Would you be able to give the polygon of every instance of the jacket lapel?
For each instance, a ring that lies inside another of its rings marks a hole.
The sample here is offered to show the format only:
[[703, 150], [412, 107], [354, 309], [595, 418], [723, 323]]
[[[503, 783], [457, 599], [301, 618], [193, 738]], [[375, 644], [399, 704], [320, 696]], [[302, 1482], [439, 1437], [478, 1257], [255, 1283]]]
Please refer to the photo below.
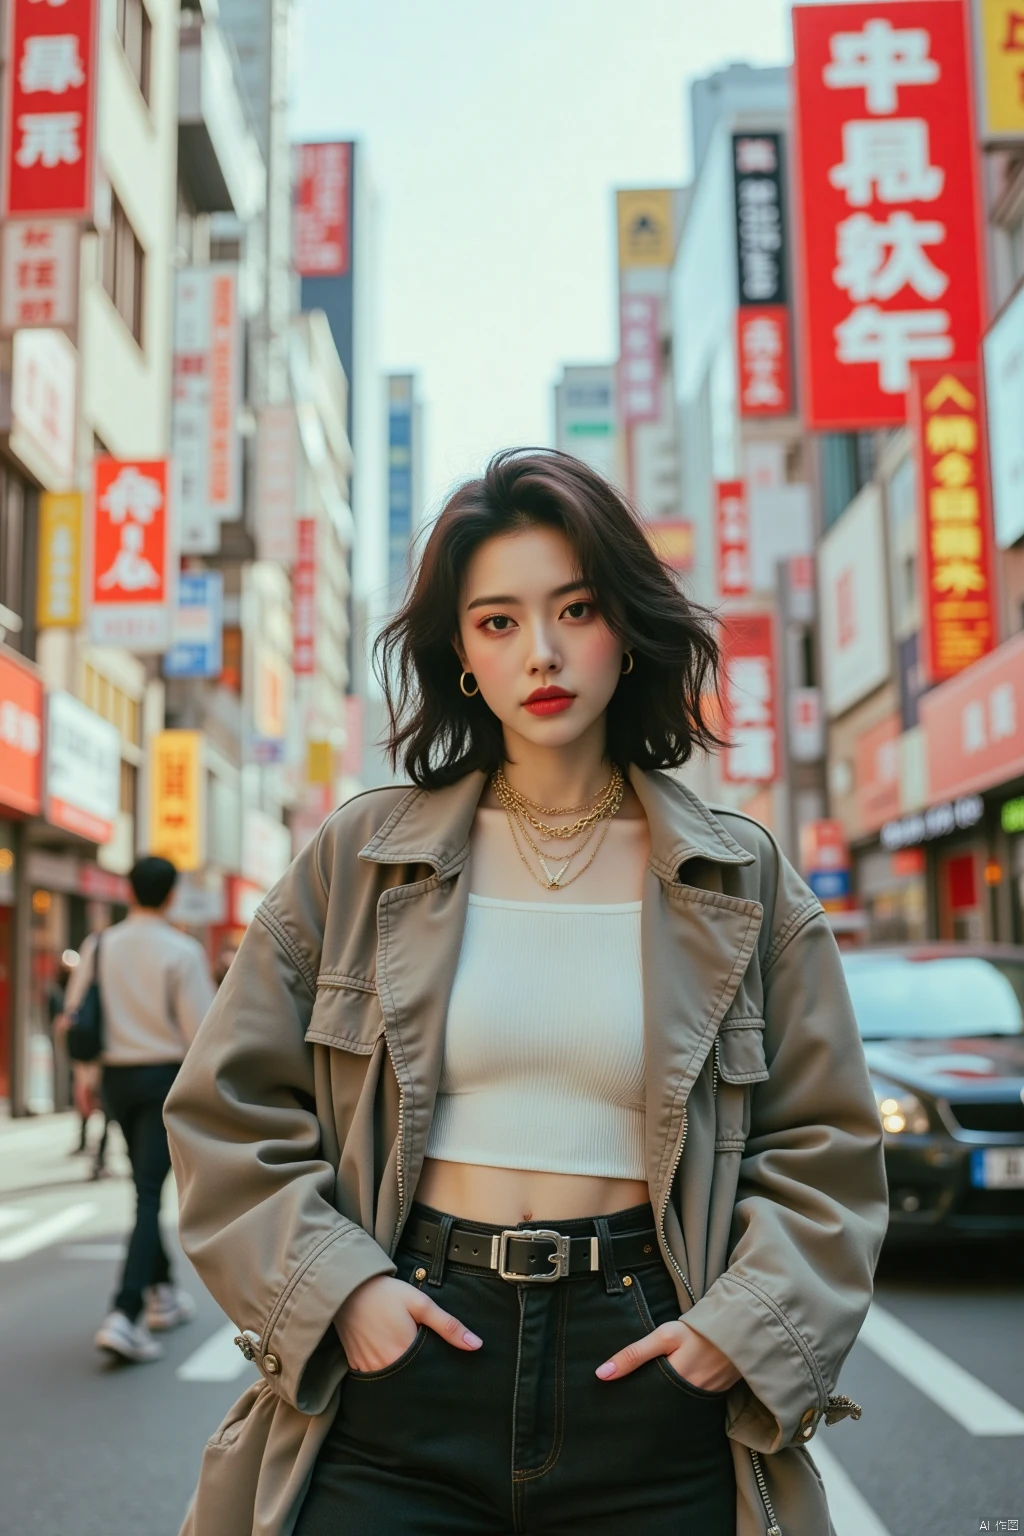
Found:
[[647, 817], [651, 836], [651, 859], [645, 882], [641, 917], [646, 1075], [646, 1162], [652, 1201], [659, 1213], [666, 1202], [679, 1154], [685, 1106], [692, 1086], [710, 1050], [719, 1025], [733, 999], [757, 943], [763, 909], [759, 902], [733, 897], [684, 881], [692, 860], [713, 865], [708, 879], [720, 884], [720, 866], [752, 863], [754, 856], [737, 844], [708, 810], [680, 781], [662, 773], [645, 773], [633, 767], [629, 776]]
[[397, 1149], [398, 1217], [391, 1248], [397, 1244], [422, 1167], [441, 1069], [447, 1009], [461, 947], [468, 903], [468, 843], [473, 817], [486, 780], [483, 773], [475, 773], [438, 792], [411, 790], [359, 856], [379, 863], [433, 867], [430, 876], [384, 890], [377, 903], [377, 983], [389, 1054], [401, 1092]]

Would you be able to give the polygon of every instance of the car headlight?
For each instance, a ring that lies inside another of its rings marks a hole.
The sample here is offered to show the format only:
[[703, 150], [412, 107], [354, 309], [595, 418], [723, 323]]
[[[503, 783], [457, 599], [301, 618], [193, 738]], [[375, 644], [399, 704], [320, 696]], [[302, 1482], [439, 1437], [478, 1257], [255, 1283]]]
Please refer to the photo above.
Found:
[[905, 1133], [924, 1134], [929, 1130], [929, 1118], [926, 1110], [919, 1098], [907, 1089], [879, 1078], [872, 1078], [872, 1086], [883, 1129], [887, 1134], [898, 1135]]

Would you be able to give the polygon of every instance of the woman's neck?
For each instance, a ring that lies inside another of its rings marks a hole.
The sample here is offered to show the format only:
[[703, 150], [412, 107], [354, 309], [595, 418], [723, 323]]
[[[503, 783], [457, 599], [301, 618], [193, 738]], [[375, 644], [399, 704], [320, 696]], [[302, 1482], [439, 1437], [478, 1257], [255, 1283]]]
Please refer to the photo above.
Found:
[[592, 799], [607, 785], [612, 768], [605, 754], [603, 730], [600, 735], [588, 733], [563, 747], [545, 748], [518, 737], [510, 742], [507, 732], [505, 741], [506, 759], [503, 765], [506, 778], [516, 791], [539, 804], [549, 806], [580, 804]]

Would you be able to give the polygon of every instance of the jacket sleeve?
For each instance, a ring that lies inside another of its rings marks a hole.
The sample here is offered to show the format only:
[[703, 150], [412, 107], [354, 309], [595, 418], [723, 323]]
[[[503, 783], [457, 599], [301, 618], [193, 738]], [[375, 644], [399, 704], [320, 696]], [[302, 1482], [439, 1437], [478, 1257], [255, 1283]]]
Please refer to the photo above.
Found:
[[318, 862], [317, 839], [297, 860], [257, 911], [227, 975], [188, 1052], [166, 1102], [164, 1111], [178, 1191], [181, 1244], [207, 1287], [240, 1331], [248, 1333], [257, 1364], [268, 1382], [291, 1404], [309, 1415], [323, 1411], [346, 1367], [332, 1318], [350, 1294], [368, 1278], [396, 1273], [391, 1258], [361, 1226], [343, 1217], [334, 1206], [335, 1169], [323, 1153], [315, 1108], [313, 1049], [304, 1039], [312, 1010], [326, 913], [326, 893]]
[[811, 1437], [870, 1305], [875, 1267], [887, 1226], [888, 1200], [879, 1117], [836, 942], [822, 908], [784, 860], [779, 881], [789, 894], [763, 962], [767, 1079], [752, 1086], [751, 1129], [740, 1165], [728, 1267], [682, 1319], [729, 1356], [749, 1390], [729, 1428], [740, 1440], [768, 1453]]

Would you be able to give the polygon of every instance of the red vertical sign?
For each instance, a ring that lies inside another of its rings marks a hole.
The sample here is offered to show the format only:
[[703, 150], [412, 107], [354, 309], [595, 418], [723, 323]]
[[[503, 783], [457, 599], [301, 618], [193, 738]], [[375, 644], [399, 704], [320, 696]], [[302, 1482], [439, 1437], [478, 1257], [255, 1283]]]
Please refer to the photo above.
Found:
[[294, 150], [293, 267], [300, 276], [334, 276], [347, 274], [350, 264], [350, 242], [349, 215], [352, 145], [346, 142], [301, 144]]
[[3, 157], [2, 216], [46, 216], [86, 219], [92, 217], [95, 158], [98, 0], [64, 0], [58, 4], [29, 0], [9, 0]]
[[917, 453], [919, 513], [919, 567], [921, 599], [921, 662], [927, 682], [940, 682], [958, 673], [992, 650], [996, 642], [992, 536], [987, 481], [987, 461], [979, 367], [971, 362], [915, 368], [909, 408]]
[[716, 561], [719, 595], [724, 598], [742, 598], [749, 595], [752, 585], [749, 513], [745, 485], [742, 480], [715, 482], [716, 533]]
[[645, 421], [658, 421], [661, 413], [661, 352], [659, 331], [660, 317], [660, 301], [656, 296], [622, 294], [620, 298], [620, 324], [619, 407], [623, 424], [628, 426]]
[[307, 518], [296, 520], [297, 557], [293, 568], [293, 673], [297, 676], [312, 675], [316, 668], [316, 520]]
[[168, 459], [123, 461], [102, 455], [93, 462], [92, 563], [89, 582], [91, 639], [99, 644], [120, 644], [141, 652], [167, 650], [171, 639], [171, 608], [176, 595]]
[[774, 621], [770, 613], [729, 617], [725, 630], [724, 649], [725, 656], [722, 693], [723, 733], [728, 744], [724, 752], [722, 778], [731, 783], [766, 783], [774, 781], [778, 775], [778, 718], [775, 671]]
[[796, 5], [793, 9], [796, 98], [796, 189], [800, 210], [803, 398], [807, 422], [812, 428], [848, 430], [901, 424], [913, 364], [975, 356], [985, 317], [975, 164], [976, 150], [969, 69], [968, 6], [961, 0], [884, 0], [877, 4]]

